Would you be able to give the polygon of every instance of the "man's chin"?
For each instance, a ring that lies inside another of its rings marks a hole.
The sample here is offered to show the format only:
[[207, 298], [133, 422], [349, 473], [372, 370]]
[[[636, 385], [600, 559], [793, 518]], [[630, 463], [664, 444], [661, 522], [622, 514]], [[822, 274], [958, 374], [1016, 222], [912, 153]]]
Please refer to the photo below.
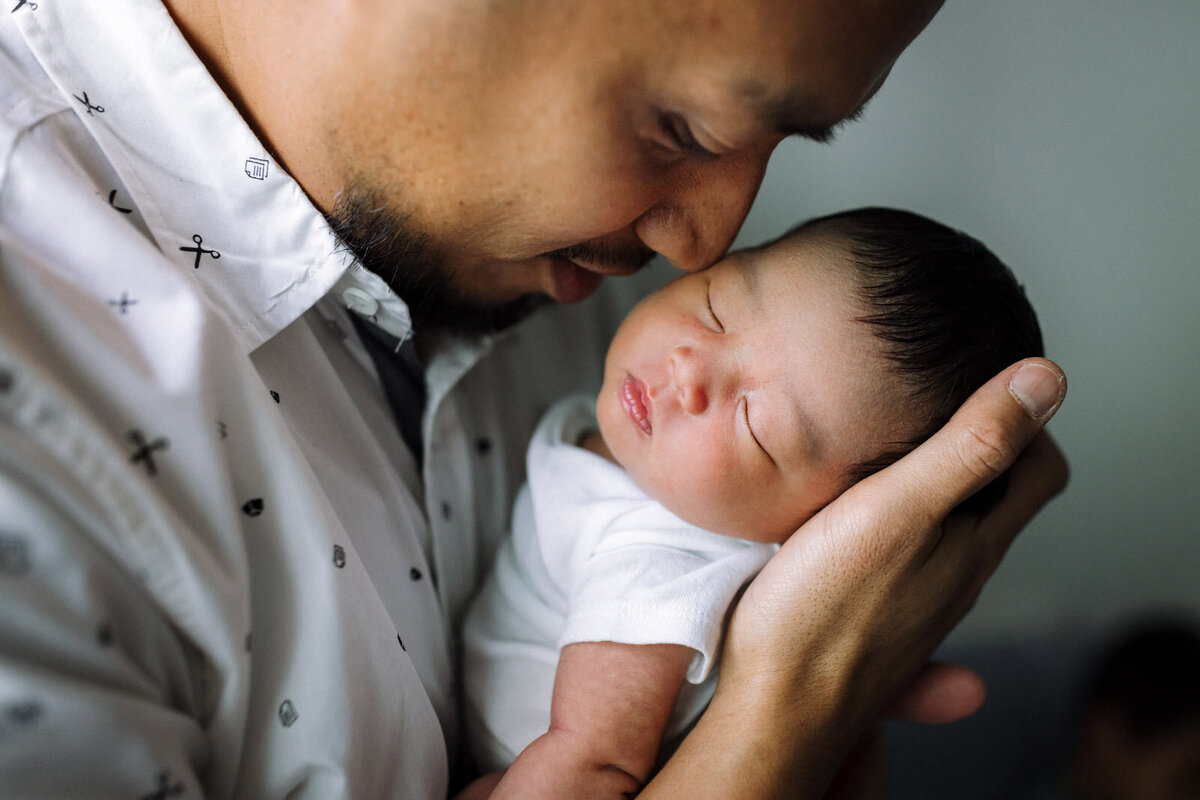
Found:
[[428, 235], [412, 226], [407, 216], [394, 210], [395, 206], [383, 200], [383, 194], [364, 183], [351, 182], [327, 217], [341, 245], [350, 251], [364, 268], [383, 278], [408, 307], [415, 331], [421, 336], [442, 335], [464, 338], [475, 338], [498, 332], [515, 325], [551, 300], [543, 294], [528, 293], [497, 303], [471, 297], [464, 287], [467, 283], [448, 263], [447, 257]]

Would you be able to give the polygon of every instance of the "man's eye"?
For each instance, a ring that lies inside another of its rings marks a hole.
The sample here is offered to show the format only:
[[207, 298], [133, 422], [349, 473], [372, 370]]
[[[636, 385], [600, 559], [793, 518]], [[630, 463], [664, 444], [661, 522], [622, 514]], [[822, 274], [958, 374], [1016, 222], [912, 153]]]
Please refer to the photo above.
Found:
[[706, 159], [717, 159], [719, 155], [702, 146], [695, 137], [689, 124], [681, 115], [671, 112], [665, 112], [660, 115], [660, 125], [667, 136], [678, 149], [690, 155]]
[[724, 333], [725, 331], [723, 324], [717, 316], [714, 311], [711, 299], [711, 280], [706, 285], [706, 303], [708, 312], [713, 321], [720, 333]]

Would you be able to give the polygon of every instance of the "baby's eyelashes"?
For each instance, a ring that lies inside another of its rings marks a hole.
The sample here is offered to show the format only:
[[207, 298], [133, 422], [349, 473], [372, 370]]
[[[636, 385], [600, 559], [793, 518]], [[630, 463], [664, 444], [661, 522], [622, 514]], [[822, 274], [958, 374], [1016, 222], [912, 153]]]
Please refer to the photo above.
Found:
[[711, 281], [706, 282], [706, 293], [705, 298], [708, 313], [720, 333], [725, 333], [724, 326], [716, 314], [713, 308], [711, 296]]
[[748, 398], [743, 397], [741, 401], [742, 411], [742, 415], [746, 428], [758, 449], [770, 460], [773, 465], [778, 466], [771, 454], [763, 445], [760, 439], [758, 438], [750, 421]]

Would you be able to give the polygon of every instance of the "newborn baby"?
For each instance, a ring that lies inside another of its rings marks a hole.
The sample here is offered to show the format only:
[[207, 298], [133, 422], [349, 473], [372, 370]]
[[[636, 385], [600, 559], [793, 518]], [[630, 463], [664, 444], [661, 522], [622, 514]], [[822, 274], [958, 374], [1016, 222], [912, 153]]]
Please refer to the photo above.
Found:
[[[483, 770], [509, 770], [474, 783], [463, 796], [575, 797], [635, 794], [649, 777], [661, 748], [687, 730], [711, 697], [724, 620], [739, 591], [799, 526], [856, 481], [898, 459], [938, 429], [974, 389], [1018, 359], [1042, 355], [1041, 335], [1032, 309], [1010, 271], [978, 241], [923, 217], [894, 209], [863, 209], [811, 220], [765, 246], [733, 253], [705, 271], [686, 275], [644, 299], [627, 317], [611, 342], [599, 397], [570, 396], [548, 411], [532, 438], [527, 457], [528, 480], [514, 506], [511, 538], [501, 546], [492, 573], [469, 611], [464, 637], [466, 724], [476, 762]], [[995, 485], [971, 500], [980, 506], [1003, 487]]]

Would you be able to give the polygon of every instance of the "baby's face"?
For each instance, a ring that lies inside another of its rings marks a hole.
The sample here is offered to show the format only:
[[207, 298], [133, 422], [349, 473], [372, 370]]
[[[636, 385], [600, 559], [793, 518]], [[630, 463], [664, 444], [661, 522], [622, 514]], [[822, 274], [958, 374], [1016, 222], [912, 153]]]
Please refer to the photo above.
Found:
[[907, 439], [913, 426], [905, 422], [902, 385], [888, 370], [879, 343], [868, 326], [855, 320], [866, 312], [855, 296], [852, 273], [835, 246], [794, 238], [763, 251], [735, 253], [705, 271], [685, 276], [643, 300], [627, 317], [610, 345], [597, 411], [602, 437], [616, 460], [646, 492], [683, 519], [711, 531], [759, 541], [780, 542], [847, 486], [846, 470], [855, 463], [878, 456], [887, 442]]

